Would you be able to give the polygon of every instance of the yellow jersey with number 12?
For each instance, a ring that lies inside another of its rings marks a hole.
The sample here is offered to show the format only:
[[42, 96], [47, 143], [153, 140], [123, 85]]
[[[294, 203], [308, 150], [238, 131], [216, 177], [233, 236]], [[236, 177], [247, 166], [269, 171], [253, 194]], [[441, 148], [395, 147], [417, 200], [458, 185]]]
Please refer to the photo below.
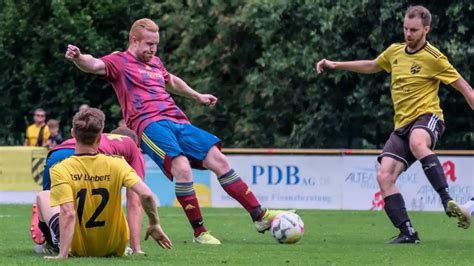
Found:
[[76, 214], [74, 234], [70, 250], [70, 256], [88, 256], [99, 257], [124, 255], [129, 239], [129, 229], [122, 209], [121, 190], [123, 186], [130, 188], [140, 180], [134, 171], [122, 157], [112, 156], [101, 154], [76, 154], [56, 164], [50, 168], [51, 178], [51, 194], [50, 205], [55, 206], [70, 202], [74, 202]]
[[460, 78], [460, 74], [456, 70], [449, 62], [446, 56], [442, 54], [439, 50], [427, 42], [420, 50], [412, 53], [407, 52], [405, 43], [397, 43], [393, 44], [377, 57], [376, 62], [382, 69], [391, 74], [391, 94], [394, 106], [395, 115], [394, 116], [395, 129], [399, 128], [415, 120], [418, 116], [428, 113], [433, 113], [439, 116], [441, 120], [444, 120], [439, 98], [438, 93], [440, 82], [446, 84], [450, 84]]

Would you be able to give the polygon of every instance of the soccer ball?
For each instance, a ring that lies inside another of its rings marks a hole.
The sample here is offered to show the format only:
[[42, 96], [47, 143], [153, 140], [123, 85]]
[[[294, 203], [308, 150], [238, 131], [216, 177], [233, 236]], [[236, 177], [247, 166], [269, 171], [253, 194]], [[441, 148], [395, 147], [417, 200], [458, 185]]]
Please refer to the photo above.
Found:
[[279, 243], [286, 244], [292, 244], [298, 242], [301, 238], [304, 233], [304, 224], [300, 216], [295, 213], [286, 212], [288, 213], [282, 213], [276, 216], [273, 220], [271, 224], [271, 232], [273, 236]]

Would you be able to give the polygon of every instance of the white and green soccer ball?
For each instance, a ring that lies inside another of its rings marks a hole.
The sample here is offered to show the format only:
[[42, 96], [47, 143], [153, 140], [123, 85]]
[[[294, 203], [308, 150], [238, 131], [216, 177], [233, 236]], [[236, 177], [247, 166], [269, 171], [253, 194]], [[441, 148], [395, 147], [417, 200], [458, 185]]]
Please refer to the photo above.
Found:
[[300, 240], [304, 233], [304, 224], [302, 220], [298, 214], [294, 213], [286, 212], [288, 213], [282, 213], [276, 216], [273, 220], [271, 224], [271, 232], [273, 236], [279, 243], [284, 244], [294, 244]]

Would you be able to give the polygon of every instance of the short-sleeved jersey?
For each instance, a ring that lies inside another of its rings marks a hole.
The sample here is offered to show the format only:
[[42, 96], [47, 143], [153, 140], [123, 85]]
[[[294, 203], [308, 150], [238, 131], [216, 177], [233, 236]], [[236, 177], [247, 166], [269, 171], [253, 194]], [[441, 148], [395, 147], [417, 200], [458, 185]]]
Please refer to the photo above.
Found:
[[51, 192], [50, 205], [55, 206], [70, 202], [74, 202], [76, 214], [74, 233], [70, 251], [71, 256], [92, 256], [96, 257], [111, 256], [122, 256], [128, 243], [129, 237], [129, 229], [122, 209], [121, 190], [123, 186], [129, 188], [141, 180], [122, 157], [111, 156], [102, 154], [84, 154], [82, 155], [74, 155], [53, 166], [50, 170], [51, 176]]
[[[39, 126], [34, 123], [30, 125], [29, 125], [26, 130], [26, 138], [28, 141], [28, 146], [37, 146], [39, 134], [42, 126]], [[43, 131], [43, 145], [49, 139], [50, 135], [49, 127], [45, 124]]]
[[[129, 137], [117, 134], [103, 133], [100, 140], [98, 151], [101, 153], [109, 155], [118, 155], [123, 157], [127, 162], [135, 171], [139, 177], [143, 180], [145, 175], [145, 162], [142, 154], [138, 148], [136, 143]], [[72, 138], [63, 142], [59, 145], [55, 147], [49, 152], [48, 157], [53, 152], [59, 149], [63, 149], [67, 148], [74, 149], [76, 144], [76, 139]]]
[[438, 93], [440, 83], [449, 84], [457, 80], [460, 76], [456, 70], [449, 62], [446, 56], [436, 48], [427, 42], [419, 51], [411, 53], [407, 52], [405, 43], [397, 43], [393, 44], [377, 57], [376, 62], [382, 69], [391, 74], [391, 94], [394, 105], [395, 116], [394, 117], [395, 129], [399, 128], [413, 121], [419, 116], [426, 113], [434, 113], [444, 120], [439, 98]]
[[105, 79], [109, 81], [112, 85], [118, 98], [124, 118], [128, 127], [135, 131], [140, 139], [144, 129], [152, 122], [163, 120], [170, 120], [179, 123], [190, 123], [187, 117], [184, 113], [176, 104], [172, 97], [166, 90], [165, 86], [170, 81], [170, 76], [167, 70], [159, 58], [155, 56], [147, 63], [140, 61], [127, 51], [123, 52], [116, 52], [108, 55], [101, 58], [105, 65]]

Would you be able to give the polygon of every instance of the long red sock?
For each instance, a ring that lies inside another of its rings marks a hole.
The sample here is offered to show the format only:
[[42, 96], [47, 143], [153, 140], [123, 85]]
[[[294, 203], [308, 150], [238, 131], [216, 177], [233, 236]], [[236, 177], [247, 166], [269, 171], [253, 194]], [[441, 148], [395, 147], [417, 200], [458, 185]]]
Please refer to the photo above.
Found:
[[259, 220], [264, 212], [258, 200], [250, 189], [247, 185], [233, 169], [232, 169], [227, 173], [217, 179], [223, 188], [229, 195], [240, 203], [249, 213], [254, 221]]
[[204, 225], [203, 219], [201, 215], [200, 208], [193, 186], [193, 182], [189, 182], [185, 183], [176, 183], [175, 190], [176, 196], [184, 211], [194, 231], [194, 236], [197, 237], [202, 233], [207, 231]]

